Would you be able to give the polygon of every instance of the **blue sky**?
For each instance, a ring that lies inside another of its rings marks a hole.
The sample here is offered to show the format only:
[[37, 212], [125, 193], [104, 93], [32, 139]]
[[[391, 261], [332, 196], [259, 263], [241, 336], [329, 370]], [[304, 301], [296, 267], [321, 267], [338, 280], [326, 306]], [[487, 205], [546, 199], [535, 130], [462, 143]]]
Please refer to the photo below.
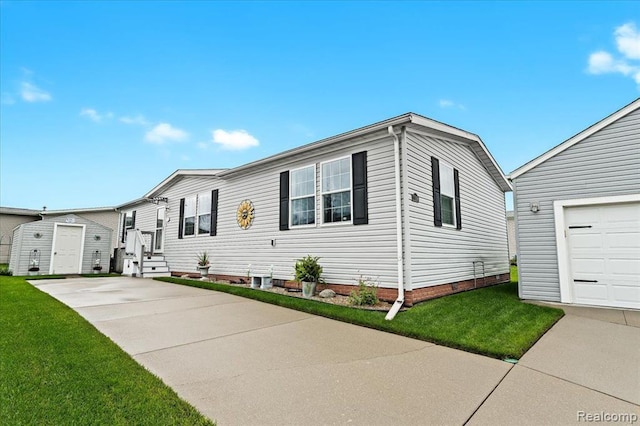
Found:
[[4, 2], [0, 3], [0, 168], [0, 206], [58, 209], [117, 205], [141, 196], [178, 168], [228, 168], [410, 111], [415, 112], [480, 135], [506, 174], [640, 96], [640, 10], [635, 2], [346, 2]]

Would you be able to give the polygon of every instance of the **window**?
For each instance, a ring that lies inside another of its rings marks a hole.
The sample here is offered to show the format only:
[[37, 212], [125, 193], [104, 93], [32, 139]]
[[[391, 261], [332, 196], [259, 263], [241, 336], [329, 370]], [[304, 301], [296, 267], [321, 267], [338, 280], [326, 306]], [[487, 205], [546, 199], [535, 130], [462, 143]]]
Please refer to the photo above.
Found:
[[184, 207], [184, 236], [195, 236], [196, 209], [197, 196], [190, 197], [185, 198]]
[[315, 165], [310, 166], [290, 171], [291, 226], [315, 224], [315, 190], [316, 186], [315, 177]]
[[441, 162], [439, 171], [440, 179], [440, 203], [442, 223], [448, 225], [455, 226], [456, 222], [455, 217], [455, 195], [454, 172], [453, 168]]
[[351, 157], [344, 158], [324, 163], [321, 164], [322, 180], [322, 199], [323, 223], [351, 222]]
[[198, 195], [197, 206], [198, 228], [197, 235], [205, 234], [209, 235], [211, 227], [211, 192], [203, 193]]

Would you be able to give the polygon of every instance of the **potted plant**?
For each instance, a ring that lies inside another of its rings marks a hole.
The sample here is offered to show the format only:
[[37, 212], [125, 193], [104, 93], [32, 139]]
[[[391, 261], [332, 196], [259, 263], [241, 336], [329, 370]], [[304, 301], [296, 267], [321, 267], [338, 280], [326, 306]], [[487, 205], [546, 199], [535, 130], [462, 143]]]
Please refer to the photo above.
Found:
[[198, 267], [198, 269], [201, 275], [201, 277], [205, 278], [208, 277], [209, 270], [210, 266], [210, 259], [206, 250], [197, 255]]
[[38, 273], [40, 269], [38, 265], [39, 263], [38, 259], [34, 258], [31, 261], [29, 269], [28, 268], [29, 275], [38, 275]]
[[299, 282], [301, 282], [303, 297], [309, 298], [315, 294], [315, 290], [318, 282], [322, 282], [321, 275], [324, 269], [318, 264], [319, 257], [314, 257], [308, 254], [307, 256], [296, 261], [295, 268], [295, 279]]
[[102, 269], [102, 267], [100, 264], [100, 259], [96, 259], [93, 268], [94, 274], [99, 274]]

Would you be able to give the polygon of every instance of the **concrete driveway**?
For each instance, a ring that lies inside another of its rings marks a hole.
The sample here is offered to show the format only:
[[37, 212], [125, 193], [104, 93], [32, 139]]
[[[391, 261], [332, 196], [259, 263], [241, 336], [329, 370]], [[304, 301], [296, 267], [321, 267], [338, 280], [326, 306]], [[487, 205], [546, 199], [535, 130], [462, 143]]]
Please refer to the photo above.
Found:
[[33, 285], [70, 306], [203, 413], [221, 425], [295, 424], [300, 425], [353, 423], [371, 425], [408, 424], [565, 424], [578, 422], [580, 413], [640, 414], [640, 328], [593, 320], [567, 315], [530, 350], [517, 365], [424, 342], [347, 324], [222, 293], [144, 279], [120, 278], [73, 279], [32, 281]]

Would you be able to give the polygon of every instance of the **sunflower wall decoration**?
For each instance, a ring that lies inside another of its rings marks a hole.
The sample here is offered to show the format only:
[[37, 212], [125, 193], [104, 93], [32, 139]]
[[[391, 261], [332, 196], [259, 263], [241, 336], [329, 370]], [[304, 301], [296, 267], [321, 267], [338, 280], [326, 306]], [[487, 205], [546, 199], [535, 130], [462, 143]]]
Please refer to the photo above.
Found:
[[250, 200], [243, 200], [239, 205], [237, 211], [237, 222], [241, 229], [248, 229], [252, 224], [255, 215], [254, 212], [254, 206]]

